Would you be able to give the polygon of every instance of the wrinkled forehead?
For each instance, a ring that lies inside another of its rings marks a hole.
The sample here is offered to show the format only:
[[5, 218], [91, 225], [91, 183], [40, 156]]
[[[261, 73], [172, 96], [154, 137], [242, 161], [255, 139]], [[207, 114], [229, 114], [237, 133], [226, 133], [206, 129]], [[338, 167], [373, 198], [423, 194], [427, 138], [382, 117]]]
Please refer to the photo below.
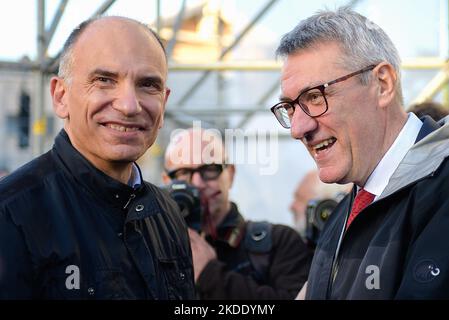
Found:
[[217, 130], [185, 130], [180, 133], [176, 134], [172, 137], [169, 145], [167, 148], [165, 159], [166, 168], [189, 167], [194, 167], [205, 164], [220, 163], [225, 163], [226, 160], [225, 147], [221, 136]]

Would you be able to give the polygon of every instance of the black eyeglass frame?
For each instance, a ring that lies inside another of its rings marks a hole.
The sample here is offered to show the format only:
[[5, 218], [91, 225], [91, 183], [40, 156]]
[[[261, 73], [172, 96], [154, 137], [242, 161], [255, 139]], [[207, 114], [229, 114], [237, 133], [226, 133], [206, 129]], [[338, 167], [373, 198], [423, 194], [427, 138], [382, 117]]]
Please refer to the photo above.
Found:
[[[344, 81], [354, 76], [373, 70], [377, 65], [370, 65], [362, 69], [351, 73], [326, 83], [310, 88], [308, 88], [300, 92], [296, 99], [289, 101], [283, 101], [279, 102], [272, 107], [270, 109], [278, 121], [283, 127], [287, 129], [291, 128], [291, 126], [285, 126], [282, 121], [279, 117], [283, 117], [280, 113], [278, 117], [277, 110], [285, 107], [281, 107], [286, 104], [288, 104], [292, 108], [294, 113], [296, 109], [296, 105], [299, 105], [302, 111], [312, 118], [315, 118], [320, 116], [327, 112], [328, 108], [328, 102], [325, 93], [325, 89], [331, 85]], [[299, 101], [300, 97], [307, 92], [317, 89], [320, 91], [324, 99], [326, 105], [325, 110], [317, 115], [311, 115], [309, 111]]]
[[[190, 180], [195, 172], [198, 172], [203, 180], [204, 181], [209, 181], [217, 179], [222, 174], [224, 170], [227, 166], [227, 164], [217, 164], [214, 163], [210, 164], [205, 164], [200, 166], [196, 168], [180, 168], [173, 170], [165, 170], [168, 177], [172, 180], [177, 180], [176, 173], [182, 170], [188, 171], [189, 172]], [[216, 177], [213, 178], [209, 178], [205, 176], [203, 170], [208, 167], [210, 167], [213, 166], [218, 169], [217, 172], [219, 172]]]

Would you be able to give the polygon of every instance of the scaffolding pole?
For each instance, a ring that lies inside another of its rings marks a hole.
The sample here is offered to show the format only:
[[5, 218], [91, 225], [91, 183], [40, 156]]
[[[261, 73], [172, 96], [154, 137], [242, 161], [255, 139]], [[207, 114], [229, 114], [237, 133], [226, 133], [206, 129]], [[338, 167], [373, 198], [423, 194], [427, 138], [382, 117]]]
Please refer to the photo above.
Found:
[[242, 120], [237, 124], [236, 128], [240, 128], [247, 124], [253, 115], [258, 112], [262, 111], [267, 112], [268, 110], [268, 105], [264, 110], [263, 108], [266, 101], [272, 96], [275, 91], [279, 89], [280, 83], [279, 85], [279, 80], [275, 81], [272, 85], [259, 99], [257, 103], [256, 108], [245, 113]]
[[91, 17], [92, 18], [98, 17], [99, 16], [106, 12], [115, 2], [117, 0], [105, 0], [103, 3]]
[[161, 30], [161, 2], [162, 1], [158, 0], [156, 2], [156, 30], [157, 34], [159, 34]]
[[45, 45], [44, 52], [46, 53], [56, 30], [63, 15], [69, 0], [61, 0], [56, 11], [51, 24], [45, 34]]
[[432, 79], [424, 88], [422, 91], [412, 103], [412, 105], [420, 103], [431, 100], [447, 84], [449, 80], [449, 61]]
[[36, 101], [34, 101], [34, 106], [31, 119], [32, 137], [32, 152], [33, 156], [38, 156], [44, 152], [44, 143], [46, 130], [45, 121], [44, 102], [45, 80], [44, 65], [46, 41], [45, 40], [45, 0], [37, 0], [37, 7], [37, 60], [39, 68], [36, 74], [37, 82], [37, 90]]
[[180, 10], [177, 16], [175, 23], [173, 27], [173, 31], [172, 36], [168, 43], [166, 47], [167, 57], [170, 61], [177, 39], [177, 35], [180, 28], [181, 28], [184, 17], [186, 5], [186, 0], [183, 0], [181, 6]]
[[[269, 10], [272, 5], [279, 0], [269, 0], [266, 4], [258, 13], [252, 20], [240, 33], [233, 42], [233, 43], [223, 50], [220, 55], [218, 60], [221, 61], [230, 51], [234, 49], [253, 27], [265, 14]], [[178, 106], [184, 106], [187, 101], [196, 91], [208, 77], [210, 75], [211, 71], [206, 71], [186, 92], [178, 101]]]
[[[62, 52], [62, 48], [53, 58], [48, 60], [45, 64], [45, 69], [47, 73], [56, 73], [59, 63], [60, 57]], [[114, 4], [116, 0], [105, 0], [101, 6], [89, 17], [91, 18], [95, 18], [103, 14]]]

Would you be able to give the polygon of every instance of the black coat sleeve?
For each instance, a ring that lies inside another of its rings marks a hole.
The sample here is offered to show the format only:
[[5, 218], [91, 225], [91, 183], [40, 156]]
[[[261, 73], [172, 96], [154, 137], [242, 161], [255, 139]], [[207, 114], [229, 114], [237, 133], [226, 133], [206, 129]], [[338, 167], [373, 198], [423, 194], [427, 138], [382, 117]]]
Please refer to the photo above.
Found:
[[24, 238], [19, 228], [15, 225], [10, 216], [4, 210], [0, 210], [0, 300], [5, 299], [29, 299], [33, 297], [32, 281], [33, 275], [32, 264]]
[[301, 288], [307, 279], [311, 261], [311, 253], [302, 240], [297, 232], [290, 227], [279, 225], [273, 225], [273, 246], [270, 256], [270, 264], [268, 270], [268, 276], [267, 283], [259, 284], [250, 276], [241, 274], [237, 272], [228, 270], [225, 263], [217, 260], [210, 261], [199, 277], [197, 284], [198, 291], [203, 298], [208, 299], [236, 299], [240, 300], [247, 299], [269, 300], [274, 299], [294, 299]]

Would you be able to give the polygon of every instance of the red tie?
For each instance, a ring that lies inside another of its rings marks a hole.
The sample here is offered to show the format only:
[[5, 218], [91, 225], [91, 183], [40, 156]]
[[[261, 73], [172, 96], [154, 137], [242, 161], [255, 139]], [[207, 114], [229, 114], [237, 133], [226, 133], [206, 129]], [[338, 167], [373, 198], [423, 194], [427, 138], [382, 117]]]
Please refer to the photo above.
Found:
[[355, 218], [359, 213], [362, 210], [367, 206], [374, 200], [375, 197], [376, 196], [363, 189], [360, 189], [355, 198], [346, 226], [346, 231], [349, 227], [349, 226]]

